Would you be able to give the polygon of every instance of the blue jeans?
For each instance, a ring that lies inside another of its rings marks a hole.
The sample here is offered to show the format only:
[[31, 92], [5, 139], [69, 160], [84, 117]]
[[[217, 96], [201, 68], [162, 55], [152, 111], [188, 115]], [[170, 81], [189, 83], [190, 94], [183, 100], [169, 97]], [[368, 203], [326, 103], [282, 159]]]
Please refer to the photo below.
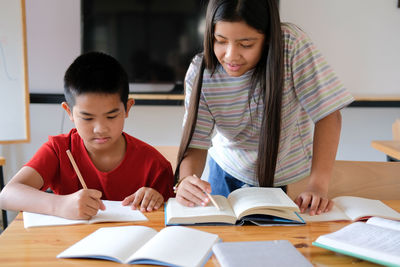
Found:
[[[226, 197], [233, 191], [237, 189], [241, 188], [245, 186], [252, 186], [241, 181], [235, 178], [226, 172], [210, 157], [208, 162], [209, 166], [209, 175], [208, 182], [210, 183], [212, 190], [211, 195], [222, 195]], [[281, 186], [280, 188], [286, 193], [287, 191], [287, 186]]]
[[209, 177], [208, 182], [210, 183], [212, 190], [211, 194], [216, 195], [222, 195], [226, 197], [233, 191], [242, 187], [246, 185], [250, 186], [245, 183], [235, 178], [226, 172], [210, 157], [208, 162], [209, 166]]

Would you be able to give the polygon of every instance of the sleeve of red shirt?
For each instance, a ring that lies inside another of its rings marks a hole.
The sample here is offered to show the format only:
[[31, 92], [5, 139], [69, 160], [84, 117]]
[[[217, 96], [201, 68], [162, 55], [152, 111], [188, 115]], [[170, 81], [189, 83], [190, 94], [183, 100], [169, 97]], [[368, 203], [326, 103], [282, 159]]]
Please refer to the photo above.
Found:
[[36, 170], [40, 174], [42, 178], [44, 183], [41, 190], [45, 190], [49, 188], [56, 181], [53, 181], [54, 177], [58, 177], [59, 171], [59, 160], [56, 152], [52, 144], [51, 140], [47, 141], [49, 142], [44, 143], [30, 160], [23, 166], [28, 166]]

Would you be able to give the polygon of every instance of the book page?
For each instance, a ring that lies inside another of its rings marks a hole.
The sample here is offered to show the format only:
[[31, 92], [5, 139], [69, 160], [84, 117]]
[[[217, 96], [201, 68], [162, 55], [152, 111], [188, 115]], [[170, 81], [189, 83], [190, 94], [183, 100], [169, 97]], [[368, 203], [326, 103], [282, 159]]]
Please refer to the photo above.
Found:
[[106, 208], [105, 211], [99, 210], [97, 214], [89, 220], [89, 223], [107, 222], [136, 221], [148, 221], [147, 217], [139, 210], [132, 210], [130, 206], [123, 206], [121, 201], [116, 201], [102, 200]]
[[166, 224], [188, 224], [214, 222], [223, 222], [232, 223], [232, 224], [236, 222], [236, 218], [234, 214], [230, 205], [225, 197], [218, 195], [214, 195], [213, 197], [222, 210], [219, 210], [211, 203], [204, 207], [203, 206], [187, 207], [182, 205], [174, 198], [169, 198], [166, 207], [165, 211], [166, 217]]
[[309, 215], [309, 209], [299, 215], [307, 222], [312, 222], [331, 221], [350, 220], [350, 219], [334, 202], [334, 206], [332, 207], [331, 211], [317, 215], [312, 215], [314, 216]]
[[122, 226], [120, 227], [107, 227], [101, 228], [76, 243], [59, 254], [56, 258], [90, 258], [103, 259], [115, 261], [122, 263], [126, 262], [127, 259], [144, 244], [158, 233], [158, 232], [151, 228], [143, 226]]
[[393, 230], [364, 223], [365, 222], [355, 222], [333, 233], [320, 236], [316, 241], [316, 243], [324, 245], [337, 250], [335, 251], [344, 251], [356, 255], [374, 259], [377, 259], [388, 262], [400, 262], [400, 232]]
[[89, 220], [73, 220], [51, 215], [40, 214], [27, 212], [23, 212], [24, 226], [26, 228], [32, 227], [51, 226], [69, 225], [80, 224], [96, 223], [100, 222], [125, 221], [147, 221], [148, 219], [141, 212], [137, 210], [133, 210], [128, 206], [122, 206], [121, 201], [113, 201], [103, 200], [106, 210], [103, 211], [99, 210], [98, 213]]
[[400, 213], [394, 210], [379, 200], [370, 199], [358, 197], [346, 196], [341, 196], [334, 199], [335, 202], [342, 211], [353, 221], [363, 219], [363, 217], [373, 217], [373, 216], [386, 218], [389, 219], [393, 219], [400, 220]]
[[372, 218], [368, 219], [366, 223], [382, 227], [394, 230], [400, 231], [400, 221], [396, 221], [382, 218], [378, 217], [370, 217]]
[[237, 218], [242, 218], [244, 211], [249, 211], [253, 209], [265, 208], [276, 209], [284, 209], [290, 211], [299, 211], [298, 206], [284, 193], [282, 189], [278, 188], [247, 187], [238, 189], [229, 194], [228, 199], [235, 213]]
[[218, 235], [213, 234], [198, 230], [179, 226], [172, 226], [163, 229], [153, 238], [149, 241], [132, 256], [128, 260], [129, 263], [145, 263], [154, 264], [167, 263], [171, 266], [202, 266], [211, 254], [212, 246], [219, 241]]

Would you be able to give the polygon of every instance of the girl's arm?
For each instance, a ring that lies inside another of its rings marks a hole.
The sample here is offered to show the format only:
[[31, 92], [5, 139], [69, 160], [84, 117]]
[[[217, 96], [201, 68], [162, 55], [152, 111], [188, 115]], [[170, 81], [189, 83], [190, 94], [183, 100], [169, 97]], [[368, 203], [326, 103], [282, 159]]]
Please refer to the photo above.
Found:
[[58, 195], [44, 192], [39, 189], [43, 186], [43, 179], [37, 171], [30, 167], [25, 166], [16, 174], [0, 193], [0, 207], [3, 209], [18, 211], [26, 211], [45, 214], [54, 215], [70, 219], [88, 219], [97, 213], [98, 209], [105, 209], [104, 205], [100, 199], [101, 197], [101, 192], [93, 189], [83, 189], [69, 195]]
[[189, 148], [186, 153], [185, 157], [182, 162], [179, 169], [180, 173], [176, 195], [177, 200], [183, 205], [188, 206], [202, 205], [206, 205], [209, 201], [207, 195], [203, 192], [211, 193], [211, 188], [209, 183], [205, 181], [200, 179], [200, 178], [205, 166], [207, 155], [207, 150], [201, 149]]
[[333, 206], [333, 202], [327, 198], [329, 182], [330, 182], [340, 136], [341, 126], [341, 116], [340, 111], [335, 111], [316, 123], [314, 132], [313, 149], [313, 153], [311, 171], [308, 184], [305, 191], [300, 194], [295, 200], [296, 204], [300, 207], [301, 212], [304, 212], [309, 206], [309, 214], [312, 215], [318, 214], [329, 211]]

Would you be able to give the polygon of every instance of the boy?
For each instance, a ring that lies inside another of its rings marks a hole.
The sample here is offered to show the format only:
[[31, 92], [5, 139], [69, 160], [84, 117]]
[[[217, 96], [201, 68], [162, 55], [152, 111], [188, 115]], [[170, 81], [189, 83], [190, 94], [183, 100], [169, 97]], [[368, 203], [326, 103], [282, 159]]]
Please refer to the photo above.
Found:
[[[71, 219], [87, 219], [95, 215], [99, 209], [105, 209], [101, 199], [116, 200], [123, 200], [122, 205], [131, 205], [133, 209], [140, 208], [141, 211], [150, 211], [158, 209], [172, 194], [173, 175], [170, 163], [157, 151], [149, 145], [123, 132], [124, 121], [134, 103], [134, 99], [128, 99], [129, 89], [127, 74], [115, 59], [103, 53], [91, 52], [78, 57], [66, 71], [64, 79], [64, 92], [66, 101], [61, 104], [76, 127], [67, 134], [49, 137], [49, 141], [42, 146], [31, 160], [13, 177], [0, 194], [0, 205], [1, 209], [19, 210], [54, 215]], [[70, 150], [83, 177], [88, 189], [83, 189], [66, 152]], [[48, 188], [56, 194], [42, 192]]]

